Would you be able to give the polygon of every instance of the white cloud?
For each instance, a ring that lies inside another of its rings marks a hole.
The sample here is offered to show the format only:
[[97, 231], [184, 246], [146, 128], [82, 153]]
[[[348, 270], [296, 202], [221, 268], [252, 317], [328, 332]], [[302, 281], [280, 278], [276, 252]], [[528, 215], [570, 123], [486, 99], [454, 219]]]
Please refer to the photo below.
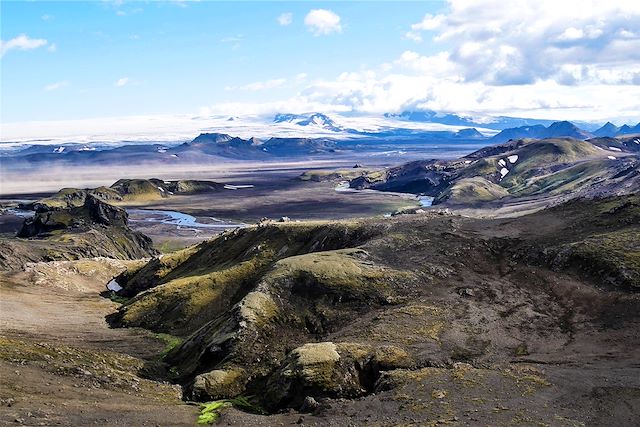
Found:
[[51, 43], [53, 44], [50, 44], [48, 48], [46, 49], [50, 52], [56, 52], [57, 50], [57, 45], [55, 43]]
[[287, 26], [291, 24], [293, 20], [293, 14], [289, 12], [288, 12], [280, 14], [277, 18], [277, 21], [279, 25], [283, 26]]
[[[612, 2], [605, 2], [594, 0], [541, 0], [534, 2], [523, 0], [504, 1], [500, 0], [449, 0], [448, 11], [435, 15], [427, 15], [419, 22], [412, 25], [405, 37], [418, 41], [429, 35], [437, 47], [439, 41], [450, 53], [451, 60], [456, 63], [467, 81], [479, 81], [491, 85], [533, 84], [537, 81], [566, 79], [566, 65], [585, 66], [592, 68], [614, 70], [620, 77], [632, 75], [640, 69], [640, 36], [634, 32], [640, 25], [640, 3], [635, 0], [620, 0]], [[601, 71], [573, 75], [584, 83], [588, 83], [604, 75]], [[627, 79], [626, 83], [633, 84], [633, 79]], [[581, 82], [574, 80], [572, 84]]]
[[38, 48], [47, 45], [48, 41], [45, 39], [33, 39], [24, 34], [22, 34], [8, 41], [0, 40], [0, 56], [2, 56], [9, 51], [14, 49], [19, 50], [29, 50]]
[[436, 15], [426, 14], [422, 21], [411, 25], [411, 30], [405, 34], [405, 38], [418, 42], [420, 42], [423, 40], [421, 32], [424, 31], [431, 31], [437, 29], [443, 22], [445, 18], [443, 14]]
[[276, 88], [284, 86], [287, 82], [287, 80], [283, 78], [275, 79], [255, 82], [240, 86], [228, 86], [224, 89], [230, 91], [236, 90], [249, 91], [257, 91]]
[[341, 19], [340, 17], [332, 11], [324, 9], [313, 9], [305, 16], [304, 23], [312, 33], [316, 36], [342, 32]]
[[130, 83], [130, 81], [129, 77], [122, 77], [116, 81], [114, 85], [117, 87], [122, 87]]
[[[238, 102], [215, 105], [206, 110], [223, 114], [322, 111], [379, 113], [418, 109], [455, 112], [480, 117], [499, 115], [553, 119], [637, 122], [640, 115], [640, 3], [635, 0], [608, 2], [589, 0], [541, 0], [534, 2], [523, 0], [451, 0], [441, 14], [425, 16], [406, 30], [405, 37], [430, 42], [430, 54], [407, 50], [370, 69], [346, 70], [333, 78], [311, 80], [292, 77], [287, 81], [302, 88], [290, 99], [251, 104]], [[242, 86], [242, 90], [260, 90], [268, 86], [264, 81]], [[316, 34], [327, 34], [311, 25], [305, 17], [305, 24]]]
[[60, 81], [45, 86], [44, 89], [46, 91], [53, 91], [68, 86], [69, 83], [66, 81]]

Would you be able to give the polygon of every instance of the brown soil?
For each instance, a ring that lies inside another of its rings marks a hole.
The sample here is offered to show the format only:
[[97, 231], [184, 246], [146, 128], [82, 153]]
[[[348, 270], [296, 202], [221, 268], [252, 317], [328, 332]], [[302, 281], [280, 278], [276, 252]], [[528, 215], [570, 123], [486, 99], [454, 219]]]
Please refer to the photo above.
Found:
[[149, 333], [141, 330], [109, 329], [103, 317], [114, 310], [117, 304], [99, 295], [110, 278], [125, 267], [125, 262], [103, 259], [42, 263], [26, 267], [25, 271], [0, 274], [0, 425], [67, 425], [71, 426], [104, 425], [152, 426], [161, 425], [194, 425], [198, 408], [184, 404], [178, 387], [141, 378], [139, 371], [162, 350], [164, 344]]

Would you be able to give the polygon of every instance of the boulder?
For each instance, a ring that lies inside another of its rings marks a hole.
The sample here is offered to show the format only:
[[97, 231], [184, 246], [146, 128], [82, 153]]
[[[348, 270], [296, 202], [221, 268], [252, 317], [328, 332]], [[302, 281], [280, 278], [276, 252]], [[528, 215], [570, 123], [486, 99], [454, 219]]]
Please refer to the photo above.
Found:
[[332, 342], [322, 342], [318, 343], [307, 343], [291, 351], [282, 365], [268, 380], [264, 399], [265, 406], [269, 409], [288, 407], [299, 409], [305, 406], [305, 400], [325, 397], [336, 398], [352, 398], [364, 395], [372, 391], [381, 369], [390, 369], [413, 366], [413, 362], [408, 354], [403, 349], [393, 346], [384, 346], [377, 349], [369, 345], [347, 342], [336, 344]]
[[217, 400], [225, 398], [233, 398], [243, 393], [246, 380], [245, 370], [238, 368], [232, 368], [230, 369], [218, 369], [196, 376], [192, 388], [192, 394], [194, 399], [202, 401], [213, 400]]

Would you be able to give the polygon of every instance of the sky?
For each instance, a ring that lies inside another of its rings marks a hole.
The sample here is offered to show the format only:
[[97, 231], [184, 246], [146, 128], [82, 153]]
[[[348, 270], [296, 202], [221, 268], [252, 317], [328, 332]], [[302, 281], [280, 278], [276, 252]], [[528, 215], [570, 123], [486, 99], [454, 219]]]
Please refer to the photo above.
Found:
[[583, 1], [565, 0], [468, 0], [393, 2], [301, 2], [135, 1], [4, 1], [0, 2], [1, 38], [0, 123], [9, 123], [70, 120], [144, 115], [211, 114], [233, 115], [315, 111], [372, 114], [425, 109], [475, 115], [507, 115], [523, 117], [637, 123], [640, 119], [640, 2], [636, 0]]

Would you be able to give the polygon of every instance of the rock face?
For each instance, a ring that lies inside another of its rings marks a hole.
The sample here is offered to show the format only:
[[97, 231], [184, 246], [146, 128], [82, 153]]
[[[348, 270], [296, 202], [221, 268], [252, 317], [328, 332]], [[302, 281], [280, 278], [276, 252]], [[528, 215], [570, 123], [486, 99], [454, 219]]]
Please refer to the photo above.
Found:
[[[116, 279], [124, 288], [117, 293], [130, 299], [108, 321], [116, 327], [140, 327], [185, 338], [182, 344], [164, 357], [176, 381], [184, 385], [191, 399], [206, 400], [252, 395], [264, 407], [273, 413], [285, 408], [320, 410], [328, 400], [333, 406], [338, 399], [373, 399], [373, 393], [396, 393], [404, 389], [402, 399], [417, 405], [411, 396], [446, 401], [458, 392], [461, 408], [472, 409], [470, 390], [502, 389], [505, 396], [528, 396], [519, 386], [528, 380], [543, 388], [549, 382], [541, 375], [520, 370], [521, 357], [545, 361], [578, 360], [601, 367], [610, 341], [631, 348], [640, 344], [636, 331], [640, 321], [634, 306], [640, 284], [638, 253], [640, 214], [638, 195], [598, 200], [578, 200], [531, 215], [503, 220], [488, 220], [433, 213], [333, 223], [269, 223], [224, 234], [192, 248], [155, 258], [138, 270], [126, 273]], [[557, 375], [586, 375], [578, 362], [574, 371]], [[526, 406], [540, 401], [524, 397]]]
[[331, 342], [321, 342], [319, 343], [308, 343], [295, 349], [288, 355], [280, 369], [271, 376], [266, 387], [264, 402], [267, 408], [274, 409], [285, 407], [302, 408], [307, 397], [312, 396], [316, 398], [329, 397], [353, 398], [372, 392], [382, 369], [387, 370], [412, 366], [412, 362], [407, 353], [401, 348], [390, 346], [384, 346], [376, 350], [369, 345], [347, 342], [335, 344]]
[[[61, 260], [71, 260], [90, 257], [105, 257], [123, 259], [133, 259], [149, 257], [158, 253], [153, 247], [151, 239], [143, 234], [132, 230], [128, 226], [128, 218], [125, 210], [109, 204], [94, 194], [84, 191], [66, 199], [61, 207], [53, 207], [46, 203], [38, 204], [38, 210], [32, 218], [27, 218], [18, 234], [19, 239], [3, 239], [0, 243], [0, 266], [6, 269], [18, 268], [26, 262]], [[82, 205], [77, 206], [81, 197]]]
[[46, 205], [41, 205], [39, 211], [31, 218], [27, 218], [18, 234], [18, 237], [33, 237], [45, 233], [57, 230], [63, 230], [67, 228], [77, 228], [89, 226], [93, 224], [107, 226], [123, 227], [128, 227], [128, 215], [124, 209], [109, 204], [89, 193], [84, 193], [84, 204], [80, 207], [73, 207], [66, 209], [58, 209], [50, 208]]

